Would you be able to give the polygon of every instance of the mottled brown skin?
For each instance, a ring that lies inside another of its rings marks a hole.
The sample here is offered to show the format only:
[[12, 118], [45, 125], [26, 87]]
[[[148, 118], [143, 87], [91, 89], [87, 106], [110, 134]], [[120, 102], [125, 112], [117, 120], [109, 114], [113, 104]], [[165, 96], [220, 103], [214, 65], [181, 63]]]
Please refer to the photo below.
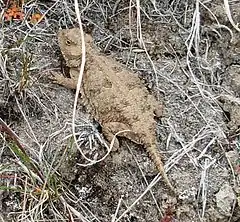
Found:
[[[86, 55], [86, 62], [81, 91], [81, 95], [87, 108], [92, 115], [102, 126], [104, 136], [110, 143], [115, 133], [124, 130], [130, 130], [130, 132], [125, 132], [118, 135], [127, 138], [134, 142], [144, 145], [157, 168], [172, 191], [174, 190], [164, 170], [160, 155], [157, 148], [156, 129], [156, 123], [153, 116], [157, 115], [160, 118], [162, 111], [162, 106], [146, 89], [136, 74], [130, 72], [120, 64], [111, 58], [101, 54], [93, 44], [92, 39], [90, 35], [85, 35]], [[81, 37], [79, 29], [75, 28], [73, 29], [61, 30], [58, 35], [58, 39], [61, 51], [66, 61], [67, 66], [70, 67], [70, 73], [71, 79], [55, 73], [52, 79], [57, 83], [71, 89], [76, 89], [81, 61]], [[118, 141], [115, 145], [118, 146]]]

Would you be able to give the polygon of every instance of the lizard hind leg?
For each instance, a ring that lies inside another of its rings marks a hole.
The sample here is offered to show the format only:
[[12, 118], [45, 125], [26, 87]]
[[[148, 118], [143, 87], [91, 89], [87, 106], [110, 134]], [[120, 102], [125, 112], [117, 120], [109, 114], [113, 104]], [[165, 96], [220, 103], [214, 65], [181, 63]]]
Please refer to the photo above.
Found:
[[[115, 136], [118, 132], [126, 130], [128, 130], [128, 128], [125, 124], [118, 122], [109, 122], [102, 124], [102, 130], [103, 134], [110, 145], [114, 138], [113, 150], [116, 151], [119, 147], [119, 142], [116, 136]], [[121, 136], [122, 136], [122, 133], [118, 135]]]
[[152, 160], [156, 166], [157, 169], [163, 178], [165, 182], [171, 190], [174, 194], [175, 193], [175, 189], [174, 188], [170, 182], [166, 173], [164, 169], [164, 167], [163, 162], [162, 162], [160, 153], [158, 151], [156, 146], [154, 145], [150, 145], [152, 146], [148, 146], [147, 149], [149, 155]]
[[108, 143], [109, 148], [112, 142], [114, 142], [113, 145], [113, 151], [114, 151], [118, 150], [119, 146], [119, 142], [117, 137], [114, 138], [114, 134], [110, 131], [105, 128], [102, 129], [103, 134], [106, 139]]

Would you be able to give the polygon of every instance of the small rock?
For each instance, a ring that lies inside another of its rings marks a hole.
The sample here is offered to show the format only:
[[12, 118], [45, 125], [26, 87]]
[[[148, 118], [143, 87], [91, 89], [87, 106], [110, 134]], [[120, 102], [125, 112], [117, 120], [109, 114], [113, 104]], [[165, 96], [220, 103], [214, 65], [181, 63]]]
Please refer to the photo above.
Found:
[[235, 200], [236, 200], [236, 196], [232, 188], [229, 184], [225, 184], [220, 188], [219, 192], [216, 195], [216, 203], [220, 213], [227, 216], [231, 216], [231, 212], [232, 206]]
[[231, 83], [233, 88], [237, 95], [238, 94], [240, 97], [240, 66], [234, 65], [229, 69], [229, 73], [232, 74], [232, 79]]
[[233, 131], [237, 130], [239, 128], [240, 124], [240, 98], [238, 97], [233, 96], [229, 95], [226, 95], [221, 98], [224, 102], [222, 107], [225, 112], [229, 112], [230, 116], [229, 122], [228, 123], [228, 127]]
[[238, 163], [239, 158], [239, 154], [237, 150], [231, 150], [233, 151], [229, 151], [225, 153], [226, 156], [230, 162], [234, 169], [235, 169], [237, 168], [239, 164]]

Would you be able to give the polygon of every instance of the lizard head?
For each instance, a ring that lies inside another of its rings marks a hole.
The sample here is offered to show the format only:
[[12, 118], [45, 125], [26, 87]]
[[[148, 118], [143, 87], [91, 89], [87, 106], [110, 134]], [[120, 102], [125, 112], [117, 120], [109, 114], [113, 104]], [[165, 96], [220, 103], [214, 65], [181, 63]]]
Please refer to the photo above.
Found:
[[[61, 51], [66, 62], [67, 66], [72, 67], [79, 67], [81, 64], [82, 44], [81, 37], [81, 33], [79, 28], [71, 28], [73, 29], [69, 29], [59, 30], [58, 37], [58, 41]], [[85, 34], [84, 36], [86, 48], [89, 48], [87, 47], [92, 41], [92, 37], [89, 35]]]

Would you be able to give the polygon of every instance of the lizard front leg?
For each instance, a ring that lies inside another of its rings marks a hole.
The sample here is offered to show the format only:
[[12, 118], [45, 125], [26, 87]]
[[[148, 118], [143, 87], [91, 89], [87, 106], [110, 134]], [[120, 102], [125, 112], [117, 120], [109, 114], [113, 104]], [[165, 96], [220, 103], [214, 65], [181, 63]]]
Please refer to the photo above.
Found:
[[53, 82], [63, 86], [70, 89], [76, 89], [77, 85], [77, 81], [75, 79], [69, 78], [64, 77], [63, 75], [58, 73], [59, 72], [52, 72], [51, 74], [53, 75], [48, 78], [51, 80], [53, 80]]

